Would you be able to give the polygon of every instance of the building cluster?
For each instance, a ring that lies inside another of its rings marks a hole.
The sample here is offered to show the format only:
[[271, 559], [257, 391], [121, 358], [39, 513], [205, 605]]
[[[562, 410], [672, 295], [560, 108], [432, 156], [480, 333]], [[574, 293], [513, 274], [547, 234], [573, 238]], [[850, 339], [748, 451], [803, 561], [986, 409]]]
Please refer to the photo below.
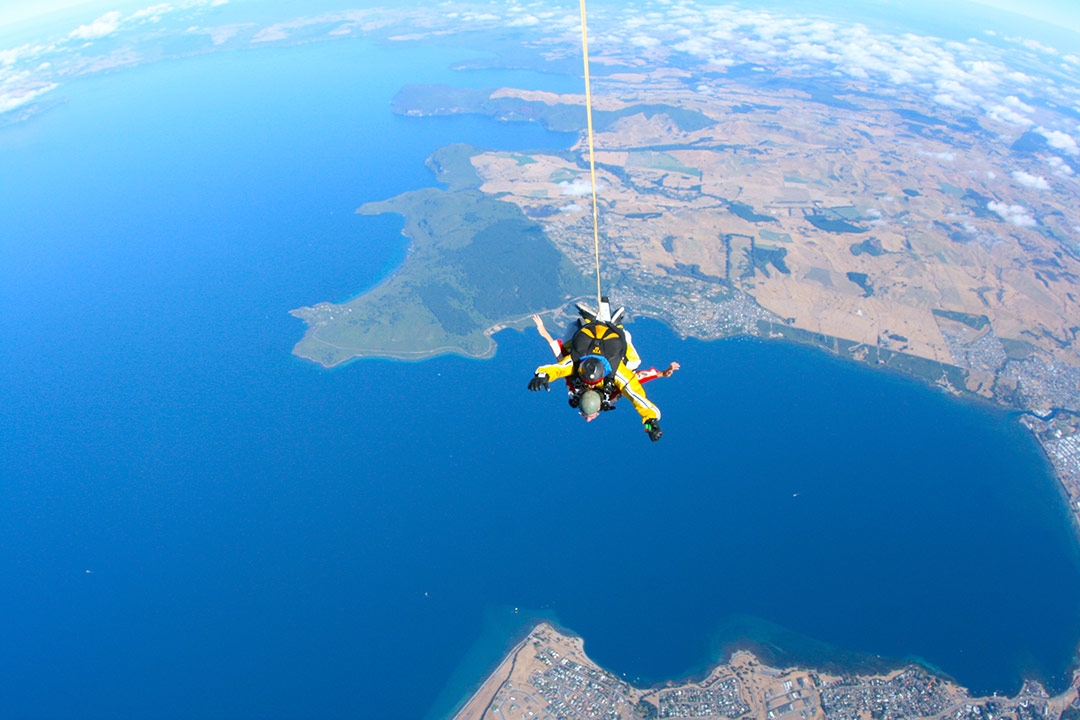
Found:
[[939, 715], [953, 705], [953, 700], [942, 680], [917, 667], [912, 667], [890, 679], [844, 679], [823, 685], [821, 689], [822, 708], [829, 720], [860, 720], [867, 710], [875, 718], [927, 717]]
[[752, 297], [737, 289], [719, 289], [703, 282], [680, 278], [677, 283], [672, 281], [673, 292], [669, 294], [640, 293], [636, 290], [620, 290], [619, 303], [634, 311], [652, 314], [663, 318], [679, 335], [709, 340], [741, 334], [756, 334], [759, 320], [778, 321], [777, 317], [757, 304]]
[[704, 681], [639, 689], [581, 657], [582, 648], [548, 628], [537, 631], [503, 663], [510, 665], [509, 674], [493, 693], [456, 716], [456, 720], [668, 720], [675, 718], [721, 720], [1004, 720], [1075, 720], [1080, 717], [1080, 670], [1074, 675], [1073, 684], [1063, 693], [1052, 698], [1038, 681], [1028, 680], [1016, 697], [971, 697], [966, 690], [916, 665], [886, 676], [825, 676], [797, 669], [780, 670], [759, 666], [754, 658], [736, 658], [732, 665], [718, 668]]
[[714, 718], [718, 717], [737, 718], [749, 712], [751, 708], [741, 699], [738, 681], [734, 678], [727, 678], [706, 689], [690, 687], [667, 690], [660, 693], [658, 697], [660, 718]]
[[548, 648], [541, 648], [536, 656], [546, 667], [544, 671], [536, 670], [529, 675], [529, 686], [548, 704], [544, 710], [547, 715], [558, 718], [572, 718], [576, 720], [619, 720], [630, 716], [634, 708], [627, 696], [631, 689], [628, 684], [605, 672], [585, 666], [564, 657], [559, 658], [558, 653]]
[[798, 718], [805, 720], [815, 716], [815, 708], [813, 687], [807, 689], [807, 682], [802, 676], [792, 680], [785, 680], [779, 690], [773, 689], [766, 691], [764, 698], [766, 720], [779, 720], [792, 713], [798, 712]]
[[1026, 699], [1005, 705], [995, 702], [988, 702], [984, 704], [966, 704], [959, 706], [943, 720], [997, 720], [1001, 718], [1020, 720], [1047, 720], [1050, 716], [1050, 709], [1047, 703], [1036, 700]]
[[1025, 360], [1008, 362], [1004, 372], [1017, 380], [1026, 407], [1036, 409], [1062, 408], [1080, 412], [1080, 368], [1075, 367], [1036, 355]]
[[1020, 421], [1034, 434], [1041, 444], [1069, 498], [1071, 507], [1074, 513], [1080, 514], [1080, 415], [1060, 411], [1044, 418], [1026, 414]]
[[1062, 481], [1071, 498], [1075, 498], [1074, 503], [1074, 510], [1080, 512], [1080, 433], [1057, 439], [1042, 439], [1042, 443], [1059, 477]]
[[941, 332], [952, 358], [954, 364], [965, 369], [995, 373], [1004, 366], [1008, 358], [1003, 345], [992, 329], [984, 333], [973, 341], [969, 342], [964, 334], [951, 332], [943, 326]]

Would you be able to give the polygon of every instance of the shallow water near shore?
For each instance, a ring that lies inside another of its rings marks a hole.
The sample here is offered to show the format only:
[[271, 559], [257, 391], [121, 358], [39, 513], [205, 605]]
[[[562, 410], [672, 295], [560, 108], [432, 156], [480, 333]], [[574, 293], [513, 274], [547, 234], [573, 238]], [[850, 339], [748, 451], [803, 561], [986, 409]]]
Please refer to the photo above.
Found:
[[[445, 67], [461, 54], [444, 48], [393, 49], [338, 43], [186, 60], [88, 80], [72, 89], [69, 104], [0, 134], [1, 213], [8, 223], [0, 244], [0, 324], [7, 381], [0, 385], [0, 456], [8, 459], [0, 492], [3, 576], [0, 711], [4, 716], [303, 717], [432, 717], [479, 678], [523, 624], [503, 608], [535, 608], [584, 637], [589, 654], [602, 666], [648, 683], [687, 675], [714, 661], [729, 619], [747, 614], [850, 652], [926, 659], [979, 692], [1012, 692], [1026, 673], [1062, 686], [1080, 633], [1080, 571], [1067, 513], [1034, 439], [1004, 413], [810, 349], [755, 341], [683, 342], [657, 321], [634, 323], [634, 339], [649, 363], [683, 362], [683, 371], [647, 387], [664, 412], [664, 440], [649, 444], [629, 406], [586, 426], [557, 392], [529, 394], [523, 386], [548, 349], [534, 333], [501, 332], [491, 361], [444, 357], [415, 364], [365, 359], [330, 372], [288, 355], [304, 328], [287, 310], [322, 300], [340, 300], [378, 281], [406, 256], [398, 218], [357, 218], [354, 207], [434, 182], [422, 160], [442, 143], [467, 141], [508, 150], [565, 146], [571, 138], [471, 117], [414, 121], [389, 115], [388, 101], [404, 82], [456, 80]], [[560, 83], [543, 75], [464, 75], [474, 85]]]

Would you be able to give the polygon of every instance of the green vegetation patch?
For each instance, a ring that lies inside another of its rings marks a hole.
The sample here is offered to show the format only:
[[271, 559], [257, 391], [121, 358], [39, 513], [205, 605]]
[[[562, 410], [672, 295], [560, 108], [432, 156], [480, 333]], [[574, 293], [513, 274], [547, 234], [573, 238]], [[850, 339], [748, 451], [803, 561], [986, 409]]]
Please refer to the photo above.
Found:
[[[293, 312], [309, 323], [308, 331], [293, 352], [329, 367], [358, 356], [420, 358], [448, 352], [476, 356], [490, 355], [494, 347], [484, 331], [495, 325], [564, 304], [571, 297], [589, 292], [590, 284], [550, 241], [539, 224], [525, 216], [517, 205], [493, 198], [472, 188], [443, 190], [428, 187], [361, 207], [358, 214], [397, 213], [405, 218], [403, 233], [413, 241], [405, 261], [398, 271], [367, 293], [341, 305], [322, 304]], [[461, 160], [465, 155], [460, 147], [440, 150], [442, 160]]]
[[965, 206], [969, 208], [974, 215], [978, 218], [982, 218], [993, 219], [999, 221], [1003, 221], [1002, 217], [988, 208], [989, 203], [994, 199], [983, 195], [970, 188], [964, 192], [962, 199]]
[[791, 243], [792, 239], [789, 233], [781, 233], [765, 229], [761, 229], [758, 233], [761, 239], [765, 241], [772, 242]]
[[1025, 360], [1034, 355], [1038, 348], [1027, 341], [1007, 338], [999, 338], [1008, 359], [1020, 361]]
[[854, 206], [840, 206], [836, 207], [828, 208], [823, 211], [826, 214], [830, 214], [843, 219], [852, 220], [862, 219], [862, 213]]
[[852, 244], [849, 249], [854, 256], [858, 256], [865, 253], [873, 257], [878, 257], [887, 253], [878, 238], [872, 237], [858, 243]]
[[[540, 225], [522, 215], [492, 221], [475, 233], [468, 245], [446, 256], [447, 261], [461, 273], [473, 290], [473, 307], [483, 322], [489, 326], [510, 316], [520, 316], [559, 305], [569, 296], [587, 289], [583, 278], [547, 237]], [[500, 202], [516, 210], [518, 206]]]
[[934, 309], [931, 312], [937, 317], [961, 323], [977, 331], [980, 331], [991, 324], [987, 315], [977, 315], [954, 311]]
[[745, 203], [730, 201], [726, 201], [727, 208], [733, 214], [743, 219], [753, 223], [768, 222], [778, 222], [777, 218], [768, 215], [757, 213], [753, 206]]
[[[616, 111], [602, 111], [598, 113], [594, 112], [594, 119], [597, 123], [597, 129], [602, 130], [608, 129], [619, 119], [639, 114], [643, 114], [648, 120], [658, 115], [667, 115], [683, 132], [695, 132], [715, 125], [716, 121], [697, 110], [691, 110], [670, 105], [658, 104], [638, 104]], [[584, 115], [583, 108], [580, 113]]]
[[682, 163], [676, 158], [668, 153], [646, 150], [642, 151], [633, 151], [628, 154], [627, 167], [643, 167], [665, 171], [675, 172], [689, 176], [701, 178], [702, 173], [699, 169], [687, 166]]
[[[860, 287], [864, 293], [864, 297], [871, 297], [874, 293], [874, 289], [871, 282], [870, 282], [867, 274], [850, 271], [846, 273], [847, 279]], [[906, 342], [906, 339], [902, 340]]]
[[448, 185], [450, 190], [454, 191], [481, 187], [482, 181], [470, 159], [481, 150], [471, 145], [458, 143], [445, 146], [438, 149], [427, 159], [426, 165], [435, 175], [437, 180]]
[[824, 212], [807, 215], [806, 218], [810, 223], [819, 229], [829, 232], [836, 233], [852, 233], [854, 234], [866, 232], [867, 230], [851, 223], [846, 220], [838, 218], [835, 214], [831, 214]]
[[790, 270], [786, 265], [785, 259], [787, 252], [786, 248], [775, 247], [771, 247], [755, 244], [750, 252], [750, 258], [753, 268], [761, 271], [766, 277], [770, 277], [768, 266], [771, 265], [779, 272], [783, 274], [790, 274]]

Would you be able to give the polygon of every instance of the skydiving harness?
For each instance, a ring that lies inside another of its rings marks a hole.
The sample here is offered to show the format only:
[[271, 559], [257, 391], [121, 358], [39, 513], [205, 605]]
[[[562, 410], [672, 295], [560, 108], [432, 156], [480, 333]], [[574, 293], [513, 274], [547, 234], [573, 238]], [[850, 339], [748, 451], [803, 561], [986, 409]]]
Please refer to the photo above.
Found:
[[[567, 380], [571, 390], [569, 404], [576, 409], [583, 393], [588, 390], [595, 390], [601, 397], [601, 411], [613, 410], [620, 391], [615, 382], [615, 372], [625, 359], [627, 344], [623, 331], [612, 319], [606, 296], [601, 302], [599, 312], [594, 314], [579, 305], [583, 323], [571, 339], [569, 351], [576, 369], [581, 361], [591, 357], [599, 358], [605, 369], [604, 381], [595, 385], [589, 385], [575, 372]], [[621, 307], [615, 314], [615, 318], [621, 317], [623, 311]], [[601, 321], [597, 316], [605, 318]]]
[[568, 401], [572, 408], [578, 408], [581, 398], [585, 391], [592, 390], [599, 394], [601, 399], [600, 413], [616, 409], [615, 401], [621, 396], [621, 392], [615, 383], [613, 377], [607, 377], [601, 384], [589, 386], [577, 376], [573, 375], [567, 379], [570, 389]]
[[595, 319], [582, 325], [572, 337], [569, 350], [576, 367], [585, 357], [597, 356], [605, 366], [605, 376], [611, 376], [626, 357], [627, 344], [623, 330], [611, 323]]

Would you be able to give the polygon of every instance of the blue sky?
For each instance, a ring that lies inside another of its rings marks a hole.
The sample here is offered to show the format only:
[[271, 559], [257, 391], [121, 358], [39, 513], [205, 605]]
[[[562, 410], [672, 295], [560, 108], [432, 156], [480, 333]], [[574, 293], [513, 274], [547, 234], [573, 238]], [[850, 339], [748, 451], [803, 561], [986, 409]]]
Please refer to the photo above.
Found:
[[1063, 26], [1080, 33], [1080, 4], [1074, 0], [971, 0], [974, 2], [1023, 15], [1039, 20]]
[[[25, 0], [0, 0], [0, 26], [25, 21], [63, 11], [78, 11], [89, 16], [97, 12], [105, 12], [115, 9], [124, 9], [139, 4], [124, 0], [36, 0], [32, 3]], [[974, 2], [1064, 26], [1080, 33], [1080, 4], [1074, 0], [970, 0]], [[146, 5], [158, 4], [153, 0], [147, 0]]]
[[[1080, 110], [1080, 9], [1069, 8], [1063, 0], [979, 0], [980, 6], [966, 0], [933, 3], [909, 0], [819, 1], [816, 15], [807, 16], [803, 3], [771, 0], [735, 4], [697, 0], [634, 0], [635, 13], [624, 12], [631, 0], [596, 0], [591, 6], [597, 21], [593, 41], [600, 52], [607, 46], [669, 47], [720, 67], [750, 61], [768, 65], [782, 58], [786, 67], [806, 71], [819, 66], [852, 79], [930, 96], [940, 106], [985, 115], [992, 121], [1020, 128], [1039, 125], [1034, 108], [1018, 98], [1039, 96]], [[442, 35], [469, 28], [480, 31], [532, 27], [557, 37], [574, 37], [579, 31], [579, 17], [541, 0], [507, 0], [495, 3], [404, 3], [381, 0], [316, 0], [298, 9], [281, 0], [43, 0], [31, 18], [30, 3], [0, 0], [0, 18], [23, 18], [0, 25], [0, 112], [33, 112], [33, 103], [59, 97], [58, 88], [77, 77], [140, 64], [159, 56], [163, 37], [189, 49], [258, 47], [319, 37], [362, 36], [374, 29], [383, 34], [403, 33], [416, 39], [416, 29], [442, 25]], [[1078, 153], [1071, 136], [1080, 131], [1075, 124], [1047, 129], [1064, 152]], [[1025, 20], [998, 8], [1008, 8], [1051, 19], [1052, 23]]]

